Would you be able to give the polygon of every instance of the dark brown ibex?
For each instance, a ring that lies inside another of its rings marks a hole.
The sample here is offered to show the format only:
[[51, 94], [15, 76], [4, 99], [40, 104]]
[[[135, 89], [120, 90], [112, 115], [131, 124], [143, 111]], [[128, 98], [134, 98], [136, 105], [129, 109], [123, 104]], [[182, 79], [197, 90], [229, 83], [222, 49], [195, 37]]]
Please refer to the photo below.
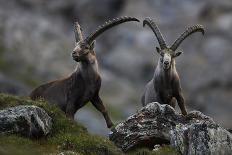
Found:
[[143, 106], [147, 105], [149, 103], [154, 102], [158, 102], [162, 104], [168, 104], [175, 108], [176, 101], [176, 99], [183, 115], [186, 115], [187, 113], [185, 106], [185, 103], [183, 95], [181, 89], [180, 81], [175, 65], [175, 60], [174, 58], [178, 57], [183, 52], [175, 52], [176, 50], [182, 42], [186, 38], [190, 35], [196, 32], [201, 32], [204, 36], [204, 30], [203, 26], [199, 25], [197, 25], [187, 28], [187, 30], [183, 33], [181, 35], [173, 44], [171, 47], [168, 47], [158, 27], [155, 22], [151, 19], [150, 18], [146, 18], [143, 22], [143, 26], [147, 25], [151, 28], [155, 35], [157, 39], [160, 46], [160, 48], [156, 47], [156, 51], [162, 56], [159, 59], [158, 64], [156, 67], [153, 78], [152, 79], [146, 86], [145, 91], [142, 97], [142, 102]]
[[67, 116], [73, 118], [76, 111], [85, 105], [89, 101], [102, 113], [106, 121], [107, 127], [109, 128], [113, 126], [113, 124], [105, 108], [99, 95], [99, 91], [101, 86], [101, 79], [100, 75], [98, 71], [98, 64], [95, 51], [94, 52], [94, 47], [95, 39], [101, 34], [107, 30], [115, 26], [125, 22], [135, 21], [139, 22], [139, 20], [135, 18], [129, 17], [122, 17], [108, 21], [97, 29], [94, 33], [90, 34], [87, 38], [83, 39], [82, 31], [78, 23], [75, 23], [75, 31], [76, 45], [72, 53], [72, 57], [77, 63], [77, 67], [74, 73], [70, 76], [64, 79], [60, 80], [53, 81], [42, 85], [35, 89], [30, 95], [31, 99], [43, 98], [48, 101], [55, 104], [59, 107], [65, 112]]

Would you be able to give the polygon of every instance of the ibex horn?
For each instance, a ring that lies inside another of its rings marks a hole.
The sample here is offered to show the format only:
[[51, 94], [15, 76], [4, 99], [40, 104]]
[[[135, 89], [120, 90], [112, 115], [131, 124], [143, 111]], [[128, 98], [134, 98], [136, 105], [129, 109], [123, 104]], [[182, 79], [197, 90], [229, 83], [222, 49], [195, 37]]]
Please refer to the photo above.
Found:
[[98, 29], [93, 33], [88, 36], [85, 40], [86, 43], [90, 44], [101, 34], [107, 30], [113, 27], [122, 23], [131, 21], [135, 21], [139, 22], [139, 20], [133, 17], [128, 17], [124, 16], [126, 17], [115, 18], [117, 19], [110, 20], [106, 22], [102, 25], [98, 27]]
[[179, 38], [173, 43], [170, 49], [174, 51], [177, 49], [182, 42], [184, 40], [189, 36], [194, 33], [197, 32], [201, 32], [204, 36], [205, 30], [204, 32], [204, 27], [201, 25], [193, 25], [195, 26], [188, 27], [185, 32], [181, 34]]
[[77, 23], [79, 22], [75, 22], [74, 25], [75, 38], [76, 42], [83, 41], [83, 37], [81, 28], [79, 24]]
[[143, 19], [143, 28], [146, 24], [147, 25], [151, 28], [155, 35], [159, 43], [161, 49], [163, 49], [167, 48], [166, 42], [165, 41], [158, 27], [154, 21], [148, 17], [147, 18], [146, 17], [144, 21]]

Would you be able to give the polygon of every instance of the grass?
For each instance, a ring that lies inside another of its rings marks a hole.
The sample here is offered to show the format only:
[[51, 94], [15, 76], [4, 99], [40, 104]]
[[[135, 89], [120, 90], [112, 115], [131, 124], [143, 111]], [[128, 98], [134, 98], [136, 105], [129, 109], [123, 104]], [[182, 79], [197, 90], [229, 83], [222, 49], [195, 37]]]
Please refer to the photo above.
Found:
[[50, 135], [44, 138], [33, 140], [18, 136], [19, 135], [0, 135], [0, 154], [15, 154], [18, 150], [17, 154], [45, 154], [56, 153], [66, 151], [73, 151], [83, 155], [107, 154], [122, 154], [122, 152], [117, 149], [112, 142], [105, 138], [98, 136], [88, 134], [86, 128], [81, 125], [66, 118], [63, 112], [54, 106], [50, 105], [44, 101], [34, 101], [30, 100], [30, 99], [3, 94], [0, 94], [0, 109], [3, 109], [9, 107], [20, 105], [36, 105], [46, 110], [49, 115], [53, 118], [53, 127]]
[[180, 153], [179, 153], [173, 148], [169, 146], [165, 146], [161, 148], [156, 151], [152, 151], [146, 148], [143, 148], [137, 149], [128, 153], [128, 155], [180, 155]]
[[[79, 155], [121, 155], [123, 154], [112, 142], [107, 139], [103, 137], [94, 135], [90, 135], [85, 127], [78, 123], [68, 119], [62, 111], [56, 107], [42, 100], [38, 101], [33, 101], [27, 98], [23, 97], [18, 97], [0, 93], [0, 109], [2, 109], [19, 105], [35, 105], [42, 108], [52, 117], [53, 121], [53, 127], [51, 133], [46, 137], [38, 139], [30, 139], [16, 135], [0, 135], [0, 155], [37, 155], [44, 154], [55, 155], [63, 152], [64, 155], [74, 154]], [[134, 155], [173, 155], [178, 154], [174, 149], [166, 145], [157, 151], [152, 151], [144, 148], [133, 150], [125, 154]]]

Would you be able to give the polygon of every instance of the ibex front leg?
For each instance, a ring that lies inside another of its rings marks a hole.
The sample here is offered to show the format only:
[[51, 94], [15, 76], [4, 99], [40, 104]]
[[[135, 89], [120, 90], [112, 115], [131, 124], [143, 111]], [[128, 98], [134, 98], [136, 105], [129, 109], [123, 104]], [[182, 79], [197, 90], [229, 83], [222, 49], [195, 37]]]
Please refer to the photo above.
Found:
[[114, 125], [113, 124], [104, 105], [103, 104], [102, 100], [101, 99], [98, 94], [91, 100], [91, 102], [95, 107], [96, 109], [102, 113], [104, 117], [108, 128], [110, 128]]
[[185, 106], [185, 102], [182, 91], [179, 80], [176, 80], [175, 84], [175, 88], [174, 91], [175, 89], [174, 95], [175, 93], [175, 97], [178, 103], [180, 109], [183, 115], [187, 115], [187, 112]]
[[177, 95], [176, 98], [179, 106], [183, 115], [187, 115], [187, 111], [186, 111], [184, 98], [182, 93], [181, 93]]
[[77, 102], [68, 102], [66, 109], [66, 111], [65, 112], [67, 117], [73, 119], [74, 121], [74, 117], [77, 110], [81, 108], [85, 105], [84, 103], [80, 101], [75, 101]]

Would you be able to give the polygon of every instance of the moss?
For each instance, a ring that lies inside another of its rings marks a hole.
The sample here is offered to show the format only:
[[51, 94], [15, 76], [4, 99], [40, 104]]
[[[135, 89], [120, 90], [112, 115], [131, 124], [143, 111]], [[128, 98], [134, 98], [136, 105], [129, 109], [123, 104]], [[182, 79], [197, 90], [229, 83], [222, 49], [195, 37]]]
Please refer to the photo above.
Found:
[[159, 150], [155, 151], [150, 150], [146, 148], [143, 148], [137, 149], [128, 153], [130, 155], [180, 155], [180, 153], [179, 153], [173, 148], [169, 146], [163, 146], [165, 147], [161, 147]]
[[32, 155], [30, 154], [38, 155], [42, 153], [46, 154], [53, 153], [58, 153], [56, 147], [52, 146], [45, 145], [41, 145], [35, 141], [28, 139], [15, 135], [1, 135], [0, 138], [0, 154], [9, 155]]
[[[23, 154], [27, 154], [27, 149], [24, 149], [25, 146], [35, 154], [53, 153], [65, 151], [67, 150], [77, 152], [81, 154], [87, 155], [94, 154], [122, 154], [122, 152], [117, 149], [108, 139], [98, 136], [91, 135], [87, 132], [86, 128], [78, 123], [73, 121], [66, 118], [64, 113], [60, 110], [54, 106], [49, 104], [44, 101], [33, 101], [27, 98], [17, 97], [9, 95], [4, 94], [0, 94], [0, 109], [3, 109], [9, 107], [20, 105], [36, 105], [46, 110], [49, 115], [53, 118], [53, 126], [51, 134], [44, 138], [39, 139], [35, 140], [31, 140], [26, 138], [15, 135], [8, 136], [0, 135], [0, 151], [9, 151], [8, 154], [15, 154], [14, 149], [10, 148], [18, 148], [19, 154], [22, 150]], [[28, 154], [32, 154], [31, 152]]]

